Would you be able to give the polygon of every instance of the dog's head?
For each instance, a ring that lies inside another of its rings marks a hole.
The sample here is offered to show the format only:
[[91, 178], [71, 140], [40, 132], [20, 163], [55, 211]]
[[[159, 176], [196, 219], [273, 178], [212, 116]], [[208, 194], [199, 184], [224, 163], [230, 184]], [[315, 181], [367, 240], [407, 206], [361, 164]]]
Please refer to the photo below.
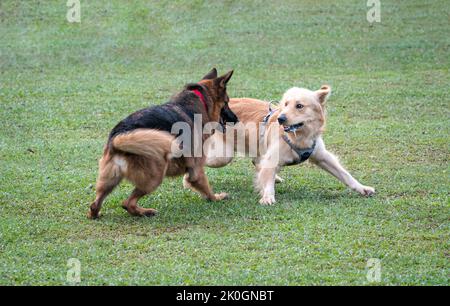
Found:
[[325, 124], [325, 105], [331, 90], [330, 86], [324, 85], [319, 90], [313, 91], [307, 89], [294, 87], [288, 90], [283, 96], [280, 106], [281, 111], [278, 116], [278, 121], [283, 127], [286, 132], [300, 130], [301, 132], [302, 129], [314, 132], [321, 132]]
[[227, 84], [231, 78], [233, 74], [233, 70], [230, 71], [222, 76], [218, 77], [217, 71], [214, 67], [210, 72], [203, 77], [201, 81], [199, 81], [197, 85], [206, 89], [210, 101], [208, 104], [208, 110], [209, 120], [226, 124], [227, 122], [234, 123], [238, 122], [238, 118], [231, 110], [228, 105], [229, 99], [227, 92]]

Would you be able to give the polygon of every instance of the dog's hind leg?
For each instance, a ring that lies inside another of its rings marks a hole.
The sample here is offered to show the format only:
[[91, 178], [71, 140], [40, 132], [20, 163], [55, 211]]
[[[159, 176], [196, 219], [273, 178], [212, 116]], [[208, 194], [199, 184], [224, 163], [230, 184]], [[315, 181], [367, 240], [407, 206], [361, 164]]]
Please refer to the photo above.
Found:
[[150, 209], [139, 207], [137, 204], [140, 198], [141, 198], [147, 194], [149, 193], [144, 191], [143, 191], [137, 188], [136, 187], [128, 199], [123, 202], [122, 207], [130, 214], [134, 216], [146, 216], [148, 217], [156, 215], [157, 211], [154, 209], [148, 208]]
[[122, 206], [130, 215], [137, 216], [148, 216], [146, 217], [154, 216], [157, 212], [155, 209], [138, 207], [138, 203], [139, 199], [157, 189], [161, 184], [165, 176], [168, 164], [160, 160], [151, 159], [143, 157], [134, 157], [130, 162], [129, 169], [127, 177], [136, 187], [128, 199], [123, 202]]
[[275, 183], [281, 183], [285, 180], [279, 176], [280, 175], [275, 175]]
[[115, 163], [114, 158], [111, 158], [107, 155], [100, 160], [99, 165], [99, 173], [96, 185], [96, 197], [95, 201], [91, 204], [90, 209], [88, 214], [88, 218], [95, 219], [99, 217], [99, 212], [101, 208], [102, 204], [105, 199], [113, 190], [120, 182], [122, 178], [121, 170], [119, 165]]

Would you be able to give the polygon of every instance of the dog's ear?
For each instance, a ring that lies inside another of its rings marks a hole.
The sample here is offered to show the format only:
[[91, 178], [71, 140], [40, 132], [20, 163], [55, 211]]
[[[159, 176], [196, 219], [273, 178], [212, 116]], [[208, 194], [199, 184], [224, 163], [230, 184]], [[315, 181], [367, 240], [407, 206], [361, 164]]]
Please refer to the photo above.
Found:
[[320, 89], [316, 91], [316, 94], [320, 103], [320, 104], [324, 105], [326, 102], [331, 92], [331, 87], [327, 85], [322, 85]]
[[226, 87], [226, 85], [231, 78], [231, 75], [232, 77], [234, 71], [232, 70], [230, 71], [224, 75], [216, 79], [217, 84], [221, 87], [224, 88]]
[[202, 79], [203, 80], [209, 80], [216, 79], [218, 74], [216, 68], [213, 68], [212, 70], [205, 75]]

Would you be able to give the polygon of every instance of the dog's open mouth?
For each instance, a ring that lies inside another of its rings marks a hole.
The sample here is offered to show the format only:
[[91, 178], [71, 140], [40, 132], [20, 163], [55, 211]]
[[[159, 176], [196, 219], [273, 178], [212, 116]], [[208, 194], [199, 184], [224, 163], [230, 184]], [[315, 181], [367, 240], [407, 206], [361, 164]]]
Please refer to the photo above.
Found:
[[287, 132], [293, 132], [297, 130], [303, 126], [304, 125], [303, 121], [302, 123], [300, 123], [293, 125], [288, 126], [284, 126], [284, 131]]

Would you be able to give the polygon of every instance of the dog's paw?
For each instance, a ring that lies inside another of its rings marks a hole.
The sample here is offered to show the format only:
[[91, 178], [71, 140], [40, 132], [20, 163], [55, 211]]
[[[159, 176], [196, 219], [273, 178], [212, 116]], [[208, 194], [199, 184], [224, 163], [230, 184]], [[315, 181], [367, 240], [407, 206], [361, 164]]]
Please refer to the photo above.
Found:
[[183, 182], [183, 188], [188, 189], [192, 189], [192, 187], [190, 183], [189, 182], [186, 177], [184, 177]]
[[373, 187], [367, 186], [361, 186], [357, 191], [362, 195], [368, 197], [369, 197], [375, 194], [375, 189]]
[[265, 195], [260, 199], [259, 203], [262, 205], [274, 205], [276, 203], [274, 195]]
[[228, 194], [223, 192], [224, 193], [221, 193], [215, 194], [215, 200], [218, 201], [224, 200], [229, 198], [229, 195]]
[[275, 183], [281, 183], [285, 180], [284, 179], [277, 175], [275, 177]]
[[141, 215], [142, 216], [148, 217], [152, 217], [156, 215], [157, 215], [158, 211], [154, 209], [143, 209]]
[[92, 212], [93, 211], [89, 211], [87, 215], [88, 219], [95, 220], [100, 218], [101, 214]]

